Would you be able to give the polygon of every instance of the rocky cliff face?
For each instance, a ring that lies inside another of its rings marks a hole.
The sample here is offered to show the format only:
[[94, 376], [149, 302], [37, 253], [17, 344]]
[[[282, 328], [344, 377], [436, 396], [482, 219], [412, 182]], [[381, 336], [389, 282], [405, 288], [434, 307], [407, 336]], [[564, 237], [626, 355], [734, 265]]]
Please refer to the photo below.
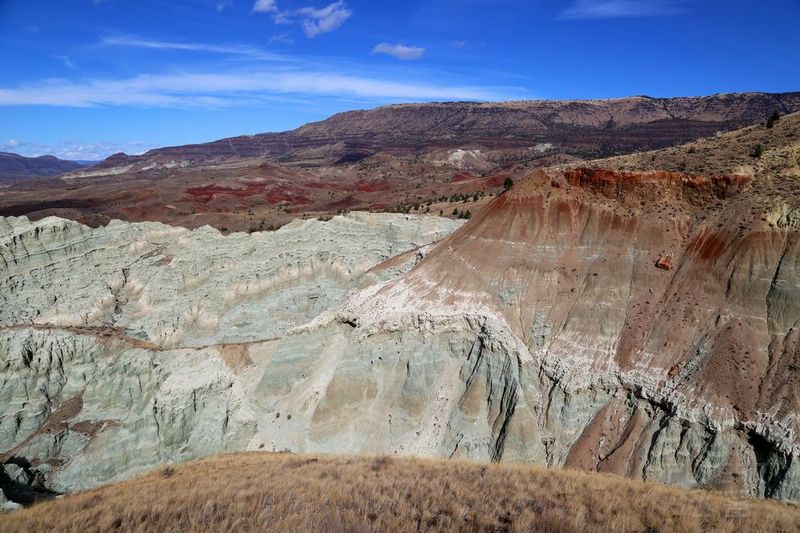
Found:
[[[687, 486], [708, 486], [760, 496], [796, 499], [800, 496], [796, 463], [798, 426], [794, 362], [800, 309], [796, 281], [799, 209], [796, 199], [770, 198], [771, 185], [743, 177], [696, 178], [670, 173], [630, 174], [585, 170], [556, 175], [540, 174], [501, 198], [455, 234], [439, 244], [408, 274], [367, 288], [275, 344], [270, 365], [278, 371], [280, 383], [266, 371], [257, 394], [273, 412], [293, 413], [292, 421], [280, 422], [259, 437], [280, 448], [326, 451], [392, 452], [535, 462], [609, 472]], [[313, 362], [285, 378], [287, 369], [295, 369], [300, 347], [312, 347]]]
[[[409, 268], [425, 254], [426, 246], [451, 232], [459, 223], [445, 219], [406, 216], [356, 214], [327, 221], [296, 222], [276, 232], [223, 236], [211, 227], [192, 231], [155, 224], [116, 223], [94, 229], [53, 217], [33, 223], [23, 218], [1, 219], [0, 261], [0, 308], [0, 460], [8, 466], [24, 467], [27, 481], [54, 491], [73, 490], [127, 477], [158, 464], [255, 446], [253, 441], [263, 421], [250, 394], [270, 358], [272, 340], [339, 302], [351, 288], [385, 279]], [[8, 468], [0, 479], [12, 491], [21, 489]]]
[[578, 168], [534, 172], [462, 225], [437, 217], [356, 214], [327, 221], [297, 221], [277, 232], [222, 236], [210, 227], [193, 231], [156, 224], [115, 223], [94, 229], [60, 219], [2, 218], [0, 248], [0, 442], [3, 490], [27, 483], [57, 491], [84, 488], [130, 476], [155, 465], [231, 450], [388, 453], [531, 462], [609, 472], [690, 487], [714, 487], [756, 496], [800, 500], [798, 367], [800, 208], [797, 186], [797, 138], [787, 136], [788, 146], [768, 146], [749, 172], [694, 175], [663, 171], [633, 172]]

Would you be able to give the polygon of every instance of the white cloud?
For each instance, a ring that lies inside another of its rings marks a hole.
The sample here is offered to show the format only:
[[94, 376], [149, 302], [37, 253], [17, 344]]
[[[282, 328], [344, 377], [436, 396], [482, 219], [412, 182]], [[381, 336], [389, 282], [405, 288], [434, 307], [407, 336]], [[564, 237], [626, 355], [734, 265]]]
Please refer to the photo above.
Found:
[[673, 15], [679, 12], [678, 4], [680, 0], [576, 0], [572, 6], [560, 13], [559, 18], [576, 20], [583, 19], [618, 18], [647, 17]]
[[341, 0], [319, 9], [311, 8], [304, 8], [297, 11], [297, 13], [302, 19], [302, 26], [305, 33], [308, 37], [314, 37], [319, 34], [329, 32], [339, 28], [347, 19], [351, 17], [352, 13], [346, 6], [343, 0]]
[[80, 82], [58, 80], [11, 88], [0, 88], [0, 106], [35, 105], [69, 107], [88, 107], [106, 105], [120, 105], [154, 107], [192, 108], [222, 107], [272, 98], [281, 95], [307, 95], [370, 99], [384, 101], [388, 99], [401, 100], [493, 100], [502, 99], [493, 88], [451, 86], [391, 80], [329, 72], [311, 72], [303, 70], [276, 69], [270, 72], [236, 72], [220, 74], [190, 73], [170, 75], [144, 75], [118, 80], [95, 80]]
[[392, 56], [398, 59], [407, 60], [415, 60], [421, 58], [425, 52], [425, 48], [419, 47], [407, 46], [399, 44], [380, 43], [374, 47], [372, 53], [377, 54], [384, 54]]
[[287, 58], [261, 50], [255, 47], [237, 44], [225, 45], [219, 45], [189, 42], [173, 42], [156, 40], [127, 36], [104, 37], [101, 41], [102, 45], [119, 46], [167, 51], [203, 52], [242, 56], [255, 59], [274, 61], [287, 61]]
[[14, 148], [18, 146], [20, 142], [15, 139], [9, 139], [4, 146], [4, 148]]
[[252, 11], [256, 12], [265, 13], [274, 13], [278, 11], [277, 6], [275, 0], [256, 0], [253, 6]]
[[352, 12], [342, 0], [337, 1], [321, 8], [307, 7], [294, 10], [279, 10], [275, 0], [257, 0], [253, 6], [253, 12], [273, 13], [273, 21], [277, 24], [300, 24], [306, 36], [312, 38], [320, 34], [330, 32], [339, 28], [348, 19], [352, 16]]
[[221, 12], [227, 9], [233, 5], [233, 0], [219, 0], [216, 5], [216, 11]]

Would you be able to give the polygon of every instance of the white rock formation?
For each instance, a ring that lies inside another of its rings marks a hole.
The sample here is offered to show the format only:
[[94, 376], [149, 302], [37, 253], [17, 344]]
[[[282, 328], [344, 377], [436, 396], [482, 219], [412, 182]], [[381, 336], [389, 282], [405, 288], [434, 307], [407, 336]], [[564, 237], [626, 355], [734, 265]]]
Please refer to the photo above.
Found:
[[265, 421], [249, 396], [271, 358], [271, 341], [342, 301], [349, 291], [407, 270], [425, 254], [425, 246], [452, 232], [461, 222], [436, 217], [354, 214], [327, 221], [296, 221], [275, 232], [224, 236], [208, 227], [193, 231], [155, 223], [131, 224], [116, 221], [95, 230], [57, 217], [31, 222], [24, 218], [0, 218], [0, 461], [21, 457], [32, 465], [31, 473], [41, 472], [54, 491], [74, 490], [129, 477], [154, 465], [254, 446], [260, 426], [272, 424], [272, 417]]

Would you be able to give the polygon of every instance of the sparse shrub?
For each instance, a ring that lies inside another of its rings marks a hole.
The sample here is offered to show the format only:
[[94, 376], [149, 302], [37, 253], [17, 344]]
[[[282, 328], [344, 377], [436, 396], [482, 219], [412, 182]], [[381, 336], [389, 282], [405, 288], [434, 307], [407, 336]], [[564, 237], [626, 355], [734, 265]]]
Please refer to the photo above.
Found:
[[509, 190], [513, 187], [514, 183], [511, 177], [506, 177], [504, 181], [503, 187], [505, 191]]
[[774, 111], [767, 120], [766, 123], [766, 127], [767, 129], [771, 129], [774, 125], [774, 124], [780, 120], [780, 115], [778, 111]]
[[763, 154], [764, 149], [762, 145], [758, 143], [753, 149], [750, 154], [751, 157], [756, 158], [760, 158]]
[[170, 466], [166, 466], [161, 469], [161, 476], [164, 478], [168, 478], [173, 476], [175, 472], [174, 468]]

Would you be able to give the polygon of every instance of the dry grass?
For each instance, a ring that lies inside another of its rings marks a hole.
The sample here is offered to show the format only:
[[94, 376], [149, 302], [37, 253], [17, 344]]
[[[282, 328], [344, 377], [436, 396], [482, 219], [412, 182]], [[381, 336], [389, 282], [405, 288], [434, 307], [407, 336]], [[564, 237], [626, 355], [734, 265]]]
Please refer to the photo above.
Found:
[[609, 476], [518, 465], [489, 465], [480, 463], [379, 457], [337, 457], [246, 453], [198, 461], [158, 470], [138, 479], [66, 497], [0, 517], [1, 531], [238, 531], [242, 530], [299, 531], [455, 531], [694, 531], [698, 530], [731, 531], [745, 530], [800, 531], [800, 508], [777, 502], [734, 498], [711, 492], [688, 491]]

